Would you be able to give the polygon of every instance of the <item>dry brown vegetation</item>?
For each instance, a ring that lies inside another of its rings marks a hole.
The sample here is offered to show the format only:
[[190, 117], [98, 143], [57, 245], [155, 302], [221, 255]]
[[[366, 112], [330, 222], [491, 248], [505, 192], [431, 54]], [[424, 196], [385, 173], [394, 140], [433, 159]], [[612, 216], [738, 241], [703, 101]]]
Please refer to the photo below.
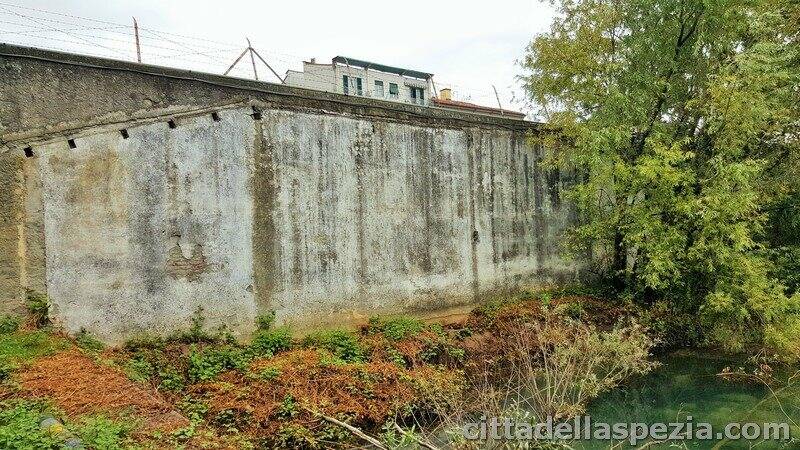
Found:
[[[250, 446], [319, 448], [364, 444], [364, 437], [340, 425], [345, 423], [381, 440], [387, 430], [429, 430], [427, 440], [443, 439], [445, 432], [475, 414], [504, 415], [512, 405], [535, 412], [563, 417], [576, 413], [586, 400], [631, 374], [646, 371], [647, 364], [633, 365], [646, 358], [649, 347], [645, 341], [633, 341], [627, 348], [632, 363], [623, 367], [604, 367], [605, 362], [620, 355], [612, 350], [631, 329], [619, 331], [615, 340], [604, 347], [594, 327], [608, 330], [622, 318], [621, 310], [589, 297], [563, 297], [550, 301], [549, 296], [532, 296], [488, 304], [476, 310], [461, 323], [442, 328], [407, 318], [376, 320], [355, 334], [339, 331], [322, 334], [291, 344], [281, 330], [264, 328], [261, 345], [244, 346], [202, 333], [201, 326], [175, 340], [144, 342], [118, 349], [87, 351], [72, 347], [21, 366], [11, 377], [16, 385], [5, 397], [47, 399], [71, 418], [100, 413], [136, 419], [138, 428], [134, 435], [142, 446], [184, 445], [190, 448], [233, 448]], [[601, 384], [576, 391], [565, 388], [582, 372], [602, 373]], [[591, 359], [576, 357], [598, 349], [606, 351]], [[556, 380], [543, 375], [542, 369], [563, 375]]]
[[69, 416], [74, 417], [92, 413], [131, 414], [142, 420], [142, 427], [148, 431], [157, 431], [170, 432], [189, 425], [189, 421], [184, 417], [156, 391], [148, 387], [130, 380], [122, 371], [117, 368], [99, 364], [75, 348], [52, 355], [39, 358], [23, 369], [16, 375], [20, 385], [19, 396], [44, 399], [52, 401]]

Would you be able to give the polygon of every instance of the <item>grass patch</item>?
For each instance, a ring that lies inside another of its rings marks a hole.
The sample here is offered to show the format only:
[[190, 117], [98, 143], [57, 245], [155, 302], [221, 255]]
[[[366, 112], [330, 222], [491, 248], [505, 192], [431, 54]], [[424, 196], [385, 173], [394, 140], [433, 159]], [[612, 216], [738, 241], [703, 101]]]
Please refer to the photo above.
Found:
[[21, 318], [13, 316], [2, 316], [0, 319], [0, 334], [6, 334], [13, 333], [17, 331], [21, 323]]
[[39, 330], [33, 332], [8, 334], [0, 335], [0, 363], [17, 363], [31, 360], [38, 357], [50, 355], [69, 347], [68, 341], [58, 336], [53, 335], [44, 330]]

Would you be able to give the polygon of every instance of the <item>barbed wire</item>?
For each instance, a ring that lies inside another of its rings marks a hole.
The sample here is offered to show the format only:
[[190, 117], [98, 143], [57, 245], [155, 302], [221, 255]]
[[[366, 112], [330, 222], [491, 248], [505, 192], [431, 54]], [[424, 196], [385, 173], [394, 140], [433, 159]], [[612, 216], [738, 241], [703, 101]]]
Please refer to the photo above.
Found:
[[[134, 26], [110, 21], [32, 7], [11, 4], [0, 1], [0, 40], [11, 44], [33, 46], [67, 52], [77, 52], [93, 56], [136, 60], [135, 46]], [[244, 49], [245, 45], [202, 37], [185, 35], [139, 25], [138, 30], [143, 62], [171, 67], [215, 73], [223, 73]], [[331, 76], [323, 76], [303, 70], [307, 58], [288, 53], [259, 48], [258, 52], [280, 73], [301, 72], [304, 80], [324, 90], [337, 93], [339, 82]], [[434, 78], [437, 89], [451, 88], [454, 100], [473, 102], [494, 107], [498, 105], [494, 90], [460, 84]], [[253, 78], [252, 68], [241, 60], [227, 75], [243, 78]], [[264, 71], [270, 81], [274, 77], [268, 71]], [[502, 97], [513, 100], [513, 93]], [[371, 92], [370, 87], [364, 86], [364, 92]]]

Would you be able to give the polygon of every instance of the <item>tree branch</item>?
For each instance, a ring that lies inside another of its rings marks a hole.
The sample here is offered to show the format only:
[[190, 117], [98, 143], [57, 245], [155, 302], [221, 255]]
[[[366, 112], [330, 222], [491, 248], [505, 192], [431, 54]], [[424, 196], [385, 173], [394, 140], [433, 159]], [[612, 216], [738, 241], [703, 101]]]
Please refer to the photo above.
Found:
[[307, 411], [331, 423], [346, 429], [355, 435], [368, 442], [381, 450], [388, 450], [388, 448], [380, 441], [366, 434], [359, 429], [353, 426], [329, 416], [323, 414], [306, 407], [302, 407]]

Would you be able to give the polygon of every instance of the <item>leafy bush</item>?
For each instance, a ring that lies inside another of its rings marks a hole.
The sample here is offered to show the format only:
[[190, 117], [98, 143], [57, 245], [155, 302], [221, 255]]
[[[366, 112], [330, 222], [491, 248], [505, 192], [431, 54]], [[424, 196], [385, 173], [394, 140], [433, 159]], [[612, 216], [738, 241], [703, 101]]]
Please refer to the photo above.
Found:
[[386, 348], [386, 352], [388, 359], [398, 366], [404, 368], [407, 366], [407, 362], [404, 357], [402, 353], [393, 347]]
[[454, 362], [458, 364], [463, 363], [466, 354], [465, 350], [459, 347], [446, 334], [440, 334], [433, 338], [427, 336], [422, 339], [424, 346], [418, 355], [421, 360], [428, 364], [437, 364], [448, 365]]
[[204, 381], [212, 380], [219, 374], [224, 371], [234, 369], [244, 369], [247, 365], [249, 361], [248, 355], [241, 349], [229, 346], [225, 346], [220, 348], [207, 348], [200, 351], [193, 347], [189, 356], [188, 377], [191, 382]]
[[246, 411], [230, 408], [219, 411], [212, 420], [215, 426], [222, 428], [229, 433], [236, 433], [238, 430], [247, 425], [250, 420], [250, 413]]
[[304, 339], [303, 344], [308, 347], [320, 349], [328, 351], [336, 357], [346, 362], [363, 362], [364, 358], [364, 351], [354, 334], [345, 330], [337, 329], [332, 330], [323, 331], [310, 334]]
[[13, 364], [4, 361], [0, 361], [0, 382], [4, 382], [4, 381], [8, 380], [11, 375], [16, 368]]
[[297, 415], [300, 411], [294, 398], [289, 394], [287, 394], [282, 401], [277, 410], [277, 416], [285, 419], [293, 417]]
[[303, 448], [312, 449], [323, 448], [323, 444], [319, 441], [312, 431], [305, 426], [304, 425], [285, 425], [280, 428], [273, 443], [273, 448]]
[[388, 339], [397, 341], [416, 335], [427, 329], [426, 325], [421, 320], [406, 316], [398, 316], [393, 318], [383, 319], [376, 317], [370, 318], [369, 323], [369, 328], [370, 332], [378, 332], [383, 333]]
[[8, 334], [16, 332], [20, 326], [21, 320], [19, 317], [11, 316], [2, 316], [0, 319], [0, 334]]
[[543, 308], [545, 309], [549, 308], [552, 300], [552, 297], [550, 293], [542, 293], [539, 297], [539, 299], [541, 303]]
[[326, 367], [331, 368], [344, 366], [348, 364], [348, 362], [336, 356], [330, 352], [321, 348], [318, 352], [320, 356], [319, 361], [319, 365], [322, 367]]
[[255, 356], [264, 356], [268, 357], [273, 355], [280, 351], [291, 349], [292, 343], [291, 330], [287, 327], [280, 327], [275, 329], [261, 330], [257, 331], [249, 347], [249, 352]]
[[787, 289], [787, 295], [792, 295], [800, 291], [800, 246], [786, 246], [769, 250], [769, 256], [773, 263], [773, 274]]
[[701, 344], [704, 340], [703, 329], [697, 318], [697, 314], [690, 314], [676, 309], [666, 302], [657, 302], [641, 313], [641, 323], [648, 331], [659, 348], [667, 349], [695, 347]]
[[[800, 362], [800, 314], [787, 315], [783, 316], [782, 321], [767, 325], [764, 338], [765, 344], [768, 348], [777, 354], [785, 361], [791, 363], [795, 363]], [[795, 297], [800, 296], [800, 294], [795, 294]]]
[[496, 318], [499, 312], [503, 308], [504, 303], [496, 299], [489, 301], [484, 303], [476, 307], [473, 311], [473, 315], [486, 319], [491, 323]]

